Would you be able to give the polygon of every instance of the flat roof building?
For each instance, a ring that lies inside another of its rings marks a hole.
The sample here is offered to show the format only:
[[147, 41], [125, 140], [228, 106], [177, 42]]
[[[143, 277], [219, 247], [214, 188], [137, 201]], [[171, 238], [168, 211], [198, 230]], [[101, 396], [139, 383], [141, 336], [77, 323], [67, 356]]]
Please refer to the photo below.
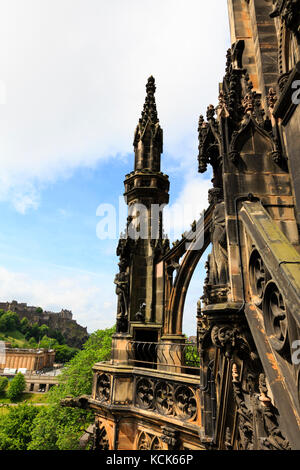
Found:
[[4, 369], [26, 369], [27, 371], [31, 371], [40, 370], [46, 368], [52, 368], [55, 360], [55, 350], [49, 349], [36, 349], [14, 348], [6, 346], [4, 350], [4, 355], [3, 351], [0, 359], [0, 369], [3, 374]]

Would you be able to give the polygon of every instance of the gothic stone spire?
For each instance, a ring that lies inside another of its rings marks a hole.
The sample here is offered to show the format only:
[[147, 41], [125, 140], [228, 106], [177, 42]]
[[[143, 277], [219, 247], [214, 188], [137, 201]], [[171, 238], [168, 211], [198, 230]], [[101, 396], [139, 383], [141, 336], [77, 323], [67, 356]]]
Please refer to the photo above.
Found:
[[141, 170], [160, 171], [160, 156], [162, 152], [163, 142], [163, 137], [162, 130], [159, 123], [154, 93], [156, 89], [154, 76], [150, 76], [146, 85], [146, 92], [147, 92], [143, 109], [142, 114], [135, 132], [134, 142], [135, 160], [135, 170]]

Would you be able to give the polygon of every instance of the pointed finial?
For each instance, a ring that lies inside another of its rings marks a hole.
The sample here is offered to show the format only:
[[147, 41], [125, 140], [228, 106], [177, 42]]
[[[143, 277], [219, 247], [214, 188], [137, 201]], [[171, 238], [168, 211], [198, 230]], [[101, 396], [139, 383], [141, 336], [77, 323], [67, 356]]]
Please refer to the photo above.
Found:
[[152, 94], [152, 95], [154, 94], [156, 90], [155, 81], [154, 77], [151, 75], [148, 79], [146, 86], [147, 95]]
[[158, 119], [155, 99], [154, 94], [156, 90], [155, 81], [154, 77], [151, 75], [148, 79], [146, 86], [146, 89], [147, 95], [145, 99], [145, 104], [144, 104], [141, 118], [140, 123], [143, 129], [145, 127], [149, 119], [151, 122], [151, 124], [155, 125], [158, 121]]
[[[160, 158], [163, 148], [163, 137], [162, 130], [159, 123], [155, 99], [155, 93], [156, 89], [154, 77], [151, 75], [148, 79], [146, 85], [146, 96], [141, 115], [135, 133], [133, 144], [136, 152], [135, 169], [151, 169], [156, 171], [160, 171]], [[140, 141], [144, 144], [139, 147]]]

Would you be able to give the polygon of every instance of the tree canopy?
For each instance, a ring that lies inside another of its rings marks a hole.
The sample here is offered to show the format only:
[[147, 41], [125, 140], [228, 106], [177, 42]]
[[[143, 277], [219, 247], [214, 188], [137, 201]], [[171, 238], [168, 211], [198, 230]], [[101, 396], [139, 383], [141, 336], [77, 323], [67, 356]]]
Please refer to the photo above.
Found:
[[11, 381], [8, 388], [7, 395], [10, 400], [13, 401], [17, 400], [24, 391], [26, 387], [26, 384], [24, 376], [20, 371]]
[[[25, 405], [13, 406], [14, 414], [9, 411], [8, 415], [0, 416], [0, 450], [75, 450], [79, 448], [79, 439], [86, 428], [94, 421], [93, 412], [61, 406], [60, 401], [67, 396], [77, 396], [91, 393], [93, 376], [92, 368], [95, 363], [110, 359], [112, 335], [115, 331], [115, 327], [104, 330], [99, 330], [92, 334], [79, 352], [67, 363], [59, 379], [59, 385], [51, 388], [47, 406], [36, 407]], [[16, 429], [21, 418], [24, 420], [17, 434]], [[16, 439], [13, 437], [16, 431]]]
[[[43, 348], [47, 349], [51, 348], [56, 350], [56, 362], [64, 363], [69, 361], [75, 355], [78, 350], [77, 348], [73, 348], [65, 344], [66, 341], [62, 333], [58, 330], [49, 327], [45, 324], [40, 325], [36, 322], [31, 325], [29, 321], [25, 316], [21, 321], [16, 313], [8, 310], [7, 312], [0, 308], [0, 329], [1, 339], [5, 340], [8, 336], [11, 347]], [[18, 338], [19, 343], [15, 341], [14, 337]], [[19, 332], [18, 334], [14, 336], [15, 332]]]
[[5, 389], [6, 389], [8, 384], [8, 380], [7, 377], [0, 377], [0, 395], [4, 393]]
[[9, 407], [8, 413], [2, 416], [0, 420], [0, 450], [26, 450], [31, 439], [31, 434], [33, 430], [34, 422], [34, 418], [38, 415], [39, 411], [37, 407], [21, 404], [21, 405]]

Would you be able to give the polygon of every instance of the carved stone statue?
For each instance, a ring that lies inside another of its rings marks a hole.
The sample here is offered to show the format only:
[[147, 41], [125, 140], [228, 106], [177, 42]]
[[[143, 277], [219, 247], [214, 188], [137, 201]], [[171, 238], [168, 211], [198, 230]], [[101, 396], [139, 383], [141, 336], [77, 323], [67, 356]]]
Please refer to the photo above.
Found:
[[225, 219], [225, 207], [224, 202], [221, 198], [221, 189], [217, 188], [214, 188], [209, 191], [209, 202], [215, 204], [215, 207], [213, 215], [213, 223], [211, 235], [212, 246], [212, 253], [210, 259], [210, 284], [226, 285], [228, 281], [228, 260], [226, 236]]
[[116, 329], [117, 333], [123, 333], [127, 332], [128, 328], [128, 309], [129, 287], [129, 277], [126, 271], [126, 262], [121, 260], [119, 264], [120, 271], [115, 277], [114, 283], [116, 284], [116, 293], [118, 297], [117, 316], [117, 322]]
[[144, 322], [145, 320], [146, 303], [144, 302], [142, 302], [138, 311], [135, 315], [135, 320], [138, 321]]

